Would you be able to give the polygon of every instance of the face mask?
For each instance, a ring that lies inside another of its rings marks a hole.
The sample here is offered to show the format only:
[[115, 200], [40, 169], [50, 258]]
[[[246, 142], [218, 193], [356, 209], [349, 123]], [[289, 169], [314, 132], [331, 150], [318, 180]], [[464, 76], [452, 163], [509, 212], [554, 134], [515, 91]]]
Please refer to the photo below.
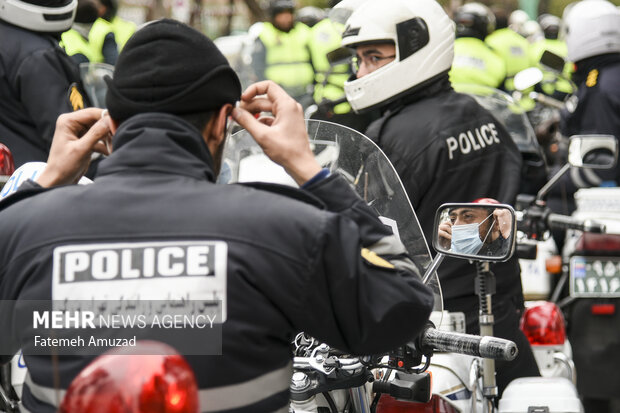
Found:
[[[451, 251], [458, 253], [474, 255], [478, 253], [483, 245], [483, 241], [480, 239], [479, 226], [493, 215], [491, 213], [489, 216], [479, 223], [460, 225], [453, 225], [452, 228]], [[485, 241], [490, 232], [490, 228], [485, 237]]]

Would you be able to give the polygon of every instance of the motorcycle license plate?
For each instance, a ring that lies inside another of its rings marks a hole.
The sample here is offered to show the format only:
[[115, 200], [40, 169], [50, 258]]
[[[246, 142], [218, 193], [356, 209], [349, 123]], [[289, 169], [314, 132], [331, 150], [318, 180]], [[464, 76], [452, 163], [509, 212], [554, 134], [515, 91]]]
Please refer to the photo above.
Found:
[[620, 297], [620, 258], [612, 257], [587, 257], [575, 256], [570, 259], [570, 295], [574, 297]]

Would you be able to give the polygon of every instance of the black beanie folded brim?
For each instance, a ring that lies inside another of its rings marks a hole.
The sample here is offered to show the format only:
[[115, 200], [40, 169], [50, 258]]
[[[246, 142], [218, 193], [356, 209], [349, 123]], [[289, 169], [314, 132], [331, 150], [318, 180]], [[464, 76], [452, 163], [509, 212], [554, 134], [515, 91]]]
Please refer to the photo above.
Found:
[[177, 21], [165, 19], [147, 25], [141, 29], [128, 41], [120, 55], [116, 65], [113, 78], [106, 78], [108, 88], [106, 103], [111, 117], [120, 122], [136, 114], [148, 112], [161, 112], [179, 115], [212, 111], [218, 109], [226, 103], [233, 103], [240, 99], [241, 87], [239, 79], [224, 57], [211, 40], [199, 32]]

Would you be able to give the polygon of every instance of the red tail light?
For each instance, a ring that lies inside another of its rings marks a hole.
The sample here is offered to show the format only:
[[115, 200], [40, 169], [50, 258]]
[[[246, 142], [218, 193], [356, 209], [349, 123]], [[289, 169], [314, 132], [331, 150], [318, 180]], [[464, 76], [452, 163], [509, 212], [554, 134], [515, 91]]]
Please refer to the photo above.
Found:
[[581, 253], [585, 252], [592, 253], [596, 252], [603, 253], [617, 253], [620, 249], [620, 235], [614, 234], [583, 233], [576, 244], [576, 251]]
[[12, 154], [10, 150], [4, 145], [0, 143], [0, 181], [4, 175], [7, 178], [0, 182], [5, 182], [13, 173], [15, 168], [14, 167], [14, 162]]
[[429, 402], [425, 403], [406, 402], [398, 401], [390, 396], [383, 394], [379, 401], [376, 409], [376, 413], [459, 413], [459, 410], [453, 406], [447, 401], [439, 396], [434, 394]]
[[615, 314], [615, 304], [593, 304], [591, 307], [591, 313], [594, 315], [611, 315]]
[[182, 356], [176, 353], [174, 349], [162, 343], [142, 341], [134, 348], [125, 348], [106, 353], [96, 359], [81, 372], [72, 382], [60, 407], [60, 413], [195, 413], [199, 412], [198, 399], [198, 390], [195, 378], [191, 368]]
[[559, 308], [554, 303], [548, 302], [540, 302], [534, 306], [526, 309], [521, 319], [520, 327], [532, 345], [560, 345], [564, 344], [566, 337], [564, 318]]

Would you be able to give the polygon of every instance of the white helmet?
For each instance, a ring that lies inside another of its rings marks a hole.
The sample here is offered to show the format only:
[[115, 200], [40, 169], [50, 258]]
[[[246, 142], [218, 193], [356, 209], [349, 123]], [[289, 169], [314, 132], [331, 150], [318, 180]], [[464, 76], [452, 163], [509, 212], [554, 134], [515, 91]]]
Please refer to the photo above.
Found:
[[328, 18], [333, 21], [340, 23], [344, 25], [353, 12], [368, 0], [342, 0], [331, 9], [328, 14]]
[[60, 33], [68, 30], [71, 26], [75, 16], [78, 0], [36, 0], [32, 1], [12, 0], [0, 0], [0, 19], [19, 27], [33, 31], [42, 32]]
[[514, 31], [518, 33], [523, 35], [523, 26], [526, 22], [530, 20], [529, 15], [524, 11], [519, 9], [512, 12], [509, 17], [508, 22], [508, 27]]
[[360, 78], [345, 82], [344, 88], [347, 99], [353, 109], [357, 112], [368, 110], [384, 105], [422, 86], [428, 81], [443, 73], [448, 72], [451, 66], [454, 54], [455, 25], [436, 0], [383, 0], [367, 2], [358, 8], [347, 21], [342, 43], [346, 47], [355, 47], [362, 44], [390, 42], [395, 44], [395, 60]]
[[577, 62], [586, 58], [602, 54], [620, 52], [620, 11], [611, 3], [605, 0], [597, 0], [595, 1], [581, 1], [572, 5], [565, 18], [565, 36], [568, 52], [568, 59], [573, 62]]

